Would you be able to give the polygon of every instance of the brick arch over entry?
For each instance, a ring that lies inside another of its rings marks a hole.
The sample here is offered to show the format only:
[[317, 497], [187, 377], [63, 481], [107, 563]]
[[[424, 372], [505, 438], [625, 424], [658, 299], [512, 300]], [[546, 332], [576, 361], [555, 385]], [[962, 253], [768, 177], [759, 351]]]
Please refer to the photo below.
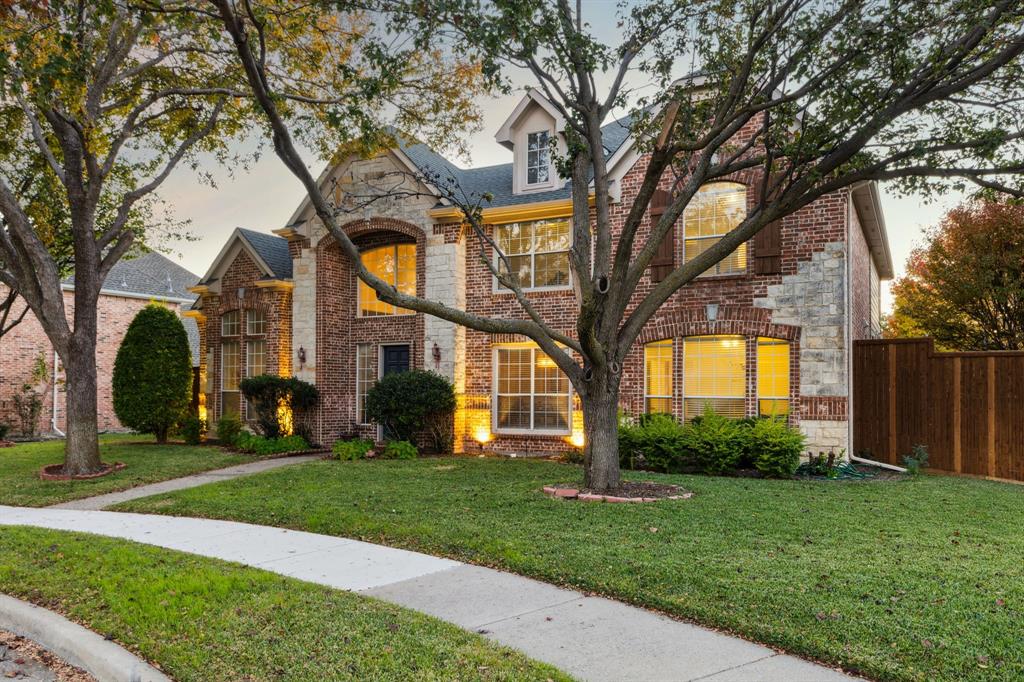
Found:
[[[411, 238], [416, 241], [418, 248], [425, 244], [425, 233], [421, 228], [408, 222], [392, 218], [382, 217], [374, 217], [369, 219], [354, 220], [339, 226], [352, 240], [378, 233], [397, 233]], [[336, 239], [328, 233], [319, 243], [317, 247], [319, 252], [336, 245]]]
[[673, 313], [648, 322], [636, 341], [640, 345], [664, 339], [704, 335], [726, 335], [759, 336], [781, 339], [793, 342], [798, 341], [800, 336], [800, 327], [786, 324], [776, 324], [771, 322], [771, 310], [736, 306], [720, 306], [716, 320], [712, 321], [707, 319], [705, 308], [691, 309]]

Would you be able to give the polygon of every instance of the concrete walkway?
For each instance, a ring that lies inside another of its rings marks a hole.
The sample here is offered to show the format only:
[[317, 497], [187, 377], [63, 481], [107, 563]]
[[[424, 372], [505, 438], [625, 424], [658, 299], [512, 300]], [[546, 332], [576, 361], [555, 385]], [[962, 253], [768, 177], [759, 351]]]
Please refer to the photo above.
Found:
[[94, 533], [232, 561], [306, 581], [371, 596], [433, 615], [519, 650], [537, 660], [547, 662], [582, 680], [699, 680], [720, 681], [773, 680], [820, 682], [851, 679], [839, 672], [736, 638], [611, 600], [593, 597], [514, 575], [426, 555], [348, 539], [225, 521], [110, 512], [0, 507], [0, 525], [22, 525]]
[[80, 499], [54, 505], [50, 508], [81, 510], [99, 510], [123, 502], [153, 495], [195, 487], [209, 483], [222, 481], [318, 459], [321, 455], [301, 455], [261, 460], [204, 472], [188, 476], [141, 486], [117, 492]]

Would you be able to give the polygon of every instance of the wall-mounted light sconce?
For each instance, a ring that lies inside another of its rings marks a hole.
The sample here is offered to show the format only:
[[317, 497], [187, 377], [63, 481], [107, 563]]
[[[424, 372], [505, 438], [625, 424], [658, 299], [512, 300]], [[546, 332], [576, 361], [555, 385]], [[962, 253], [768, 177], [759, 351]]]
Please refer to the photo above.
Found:
[[435, 342], [432, 349], [432, 357], [436, 368], [440, 368], [439, 367], [441, 360], [441, 350], [438, 344]]
[[712, 322], [716, 321], [719, 309], [719, 305], [712, 303], [705, 306], [706, 317], [708, 321]]
[[301, 345], [297, 352], [297, 354], [300, 370], [306, 361], [306, 350]]

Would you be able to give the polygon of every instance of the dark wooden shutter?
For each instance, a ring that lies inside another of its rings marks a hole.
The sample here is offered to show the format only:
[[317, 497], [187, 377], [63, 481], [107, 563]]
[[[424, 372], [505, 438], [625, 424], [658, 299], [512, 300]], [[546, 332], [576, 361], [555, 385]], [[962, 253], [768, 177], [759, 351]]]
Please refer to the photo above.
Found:
[[[675, 227], [673, 226], [665, 235], [649, 265], [649, 271], [652, 282], [662, 282], [675, 268]], [[650, 223], [653, 228], [672, 201], [672, 196], [670, 192], [658, 189], [654, 193], [650, 202]]]
[[777, 274], [781, 272], [781, 220], [777, 220], [768, 224], [757, 233], [753, 239], [754, 261], [754, 270], [756, 274]]

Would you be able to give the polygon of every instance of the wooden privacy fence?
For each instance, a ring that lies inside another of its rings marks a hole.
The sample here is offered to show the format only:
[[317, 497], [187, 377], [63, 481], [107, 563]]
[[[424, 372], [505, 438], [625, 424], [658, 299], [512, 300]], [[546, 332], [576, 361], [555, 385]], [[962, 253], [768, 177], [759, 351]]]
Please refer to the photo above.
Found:
[[935, 352], [932, 339], [855, 340], [853, 352], [853, 453], [899, 466], [915, 444], [924, 444], [928, 448], [930, 468], [951, 472], [1024, 481], [1024, 352]]

